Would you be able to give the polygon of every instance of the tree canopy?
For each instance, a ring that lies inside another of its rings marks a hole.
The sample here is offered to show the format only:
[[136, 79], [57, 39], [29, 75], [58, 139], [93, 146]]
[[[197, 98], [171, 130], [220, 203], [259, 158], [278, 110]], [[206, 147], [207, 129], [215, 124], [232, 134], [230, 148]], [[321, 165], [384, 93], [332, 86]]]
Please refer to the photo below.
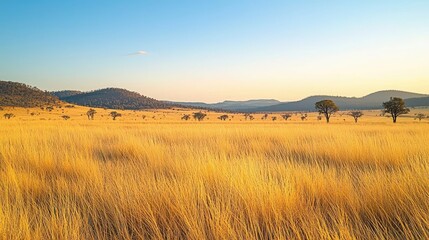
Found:
[[394, 97], [388, 101], [383, 103], [384, 111], [384, 113], [390, 114], [391, 118], [392, 116], [393, 123], [396, 123], [397, 121], [397, 117], [401, 115], [409, 113], [411, 111], [405, 105], [405, 103], [403, 99], [402, 98]]
[[325, 117], [328, 124], [331, 116], [331, 115], [338, 111], [339, 111], [339, 109], [335, 103], [331, 100], [321, 100], [323, 101], [316, 102], [315, 105], [316, 110], [320, 113], [318, 114], [323, 114]]
[[351, 116], [354, 118], [356, 124], [358, 121], [358, 119], [364, 115], [361, 111], [352, 111], [347, 114]]

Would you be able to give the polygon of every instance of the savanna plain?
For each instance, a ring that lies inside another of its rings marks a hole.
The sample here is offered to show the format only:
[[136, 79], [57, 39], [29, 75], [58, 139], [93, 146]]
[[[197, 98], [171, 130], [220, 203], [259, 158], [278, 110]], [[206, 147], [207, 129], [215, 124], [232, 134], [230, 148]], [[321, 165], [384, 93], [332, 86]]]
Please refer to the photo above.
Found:
[[[379, 116], [377, 112], [366, 112], [357, 124], [348, 116], [334, 116], [330, 124], [317, 120], [315, 113], [303, 121], [296, 114], [289, 120], [262, 120], [258, 114], [253, 121], [246, 121], [242, 114], [235, 114], [231, 120], [223, 121], [216, 118], [222, 113], [210, 112], [204, 121], [180, 120], [185, 110], [121, 111], [122, 116], [114, 121], [108, 116], [108, 110], [98, 109], [94, 120], [88, 120], [85, 114], [87, 108], [77, 107], [73, 109], [55, 109], [51, 112], [35, 109], [4, 109], [15, 114], [14, 119], [0, 119], [0, 238], [5, 239], [429, 239], [429, 119], [415, 120], [411, 117], [401, 117], [395, 125], [388, 118]], [[67, 121], [60, 118], [64, 111], [71, 117]]]

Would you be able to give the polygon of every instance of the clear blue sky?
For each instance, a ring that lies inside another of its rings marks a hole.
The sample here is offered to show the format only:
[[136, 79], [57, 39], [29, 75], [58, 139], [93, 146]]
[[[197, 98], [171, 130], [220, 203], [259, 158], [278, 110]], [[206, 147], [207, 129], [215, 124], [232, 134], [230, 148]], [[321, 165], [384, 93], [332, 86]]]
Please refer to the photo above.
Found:
[[[0, 79], [27, 83], [48, 90], [73, 89], [88, 90], [112, 86], [126, 88], [159, 99], [214, 102], [227, 99], [238, 100], [261, 98], [275, 98], [281, 100], [299, 99], [314, 94], [327, 94], [353, 96], [361, 96], [376, 90], [395, 89], [429, 93], [429, 1], [228, 1], [36, 1], [6, 1], [0, 1]], [[147, 54], [137, 54], [142, 50]]]

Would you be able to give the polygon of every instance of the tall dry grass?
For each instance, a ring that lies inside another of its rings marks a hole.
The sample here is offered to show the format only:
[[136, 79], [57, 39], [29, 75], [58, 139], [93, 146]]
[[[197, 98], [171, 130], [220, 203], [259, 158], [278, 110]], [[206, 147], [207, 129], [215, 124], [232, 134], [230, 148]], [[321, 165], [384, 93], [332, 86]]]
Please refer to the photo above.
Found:
[[0, 128], [0, 235], [2, 239], [429, 239], [429, 124], [326, 124], [322, 123], [302, 124], [243, 123], [207, 124], [152, 123], [144, 124], [114, 122], [64, 121], [2, 121]]

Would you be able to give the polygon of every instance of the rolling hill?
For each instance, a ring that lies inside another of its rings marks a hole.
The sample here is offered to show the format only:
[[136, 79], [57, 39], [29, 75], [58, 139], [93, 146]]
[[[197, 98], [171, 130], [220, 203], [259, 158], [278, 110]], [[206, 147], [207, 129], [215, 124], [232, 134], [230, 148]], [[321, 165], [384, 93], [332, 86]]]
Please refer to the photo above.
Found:
[[254, 108], [270, 106], [275, 105], [281, 103], [280, 101], [272, 99], [256, 99], [258, 100], [236, 101], [229, 101], [229, 100], [217, 103], [212, 103], [212, 104], [200, 102], [173, 102], [171, 103], [178, 104], [184, 106], [193, 107], [224, 110], [233, 111], [240, 111]]
[[61, 99], [63, 98], [72, 96], [83, 93], [82, 91], [74, 90], [64, 90], [62, 91], [56, 91], [50, 92], [51, 94], [56, 96]]
[[381, 108], [382, 103], [390, 99], [390, 97], [399, 97], [407, 100], [407, 106], [411, 107], [420, 106], [429, 106], [429, 101], [424, 99], [425, 97], [429, 97], [429, 95], [395, 90], [385, 90], [372, 93], [361, 98], [323, 95], [310, 96], [299, 101], [289, 102], [281, 102], [277, 100], [271, 99], [240, 101], [225, 101], [211, 104], [202, 102], [172, 102], [184, 106], [223, 110], [243, 112], [265, 112], [288, 111], [314, 111], [314, 103], [326, 99], [332, 99], [342, 110], [359, 109], [376, 109]]
[[282, 102], [272, 99], [262, 99], [243, 101], [225, 101], [211, 104], [200, 102], [175, 102], [161, 101], [144, 96], [138, 93], [119, 88], [108, 88], [87, 92], [83, 92], [75, 90], [68, 90], [51, 92], [43, 91], [37, 88], [20, 83], [7, 81], [0, 81], [0, 106], [35, 107], [53, 105], [62, 101], [85, 106], [118, 109], [134, 109], [132, 110], [144, 109], [167, 108], [175, 106], [191, 107], [218, 110], [245, 112], [269, 112], [292, 111], [314, 111], [314, 104], [319, 101], [327, 99], [333, 100], [341, 110], [362, 109], [378, 109], [382, 107], [382, 103], [386, 101], [391, 97], [399, 97], [404, 99], [408, 107], [420, 107], [429, 106], [429, 95], [409, 92], [392, 90], [380, 91], [372, 93], [360, 98], [324, 95], [310, 96], [299, 101], [289, 102]]
[[0, 106], [26, 107], [39, 107], [48, 105], [52, 105], [56, 104], [60, 102], [58, 97], [54, 96], [49, 93], [28, 85], [21, 83], [14, 82], [8, 81], [0, 81]]
[[405, 99], [406, 106], [413, 107], [428, 107], [429, 105], [429, 97], [424, 97], [420, 98], [413, 98]]
[[314, 111], [314, 104], [319, 101], [327, 99], [334, 101], [341, 110], [362, 109], [377, 109], [382, 107], [382, 103], [389, 100], [391, 96], [392, 97], [399, 97], [405, 99], [407, 102], [407, 99], [414, 99], [408, 102], [407, 106], [412, 107], [416, 106], [413, 104], [427, 104], [425, 102], [417, 99], [429, 97], [429, 95], [393, 90], [387, 90], [385, 91], [379, 91], [359, 98], [353, 97], [330, 96], [326, 95], [314, 96], [308, 97], [298, 101], [282, 103], [270, 106], [248, 109], [245, 110], [248, 112], [268, 112], [291, 111]]
[[161, 101], [156, 100], [142, 95], [138, 93], [118, 88], [107, 88], [89, 92], [85, 92], [60, 98], [63, 101], [71, 103], [85, 106], [106, 108], [117, 109], [131, 109], [133, 110], [144, 109], [167, 108], [172, 106], [171, 104]]

